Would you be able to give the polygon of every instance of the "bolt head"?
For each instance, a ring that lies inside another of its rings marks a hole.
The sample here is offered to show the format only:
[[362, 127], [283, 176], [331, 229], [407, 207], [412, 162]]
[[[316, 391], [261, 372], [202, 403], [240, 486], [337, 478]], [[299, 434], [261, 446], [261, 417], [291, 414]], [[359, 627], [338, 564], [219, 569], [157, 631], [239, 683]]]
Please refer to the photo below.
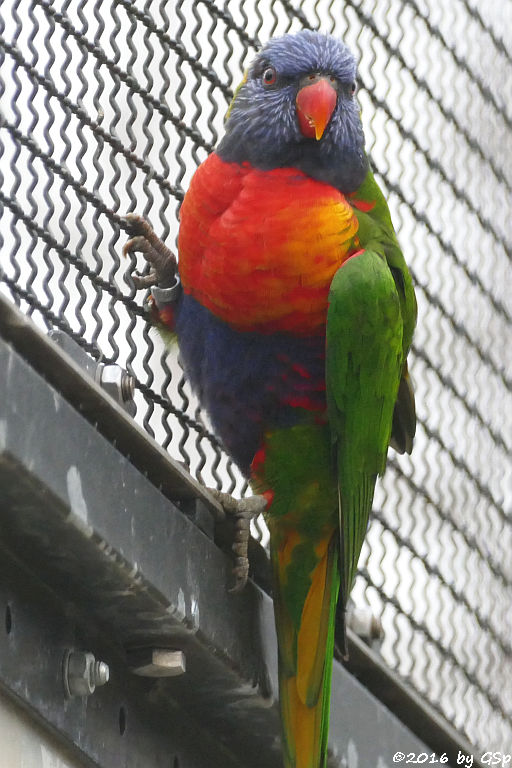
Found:
[[186, 658], [184, 653], [180, 651], [165, 649], [147, 648], [128, 650], [128, 662], [133, 673], [140, 676], [151, 677], [169, 677], [178, 676], [184, 674], [186, 670]]

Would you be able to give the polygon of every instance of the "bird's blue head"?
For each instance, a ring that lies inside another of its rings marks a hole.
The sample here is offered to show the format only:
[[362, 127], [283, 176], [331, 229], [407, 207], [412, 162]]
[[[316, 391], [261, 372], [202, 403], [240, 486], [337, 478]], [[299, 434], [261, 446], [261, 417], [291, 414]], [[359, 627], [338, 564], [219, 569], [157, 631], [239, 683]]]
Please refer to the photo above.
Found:
[[354, 57], [344, 44], [333, 37], [305, 29], [299, 33], [271, 39], [256, 56], [234, 98], [226, 122], [226, 132], [216, 151], [226, 161], [247, 163], [266, 170], [278, 167], [295, 167], [312, 177], [330, 184], [347, 193], [357, 189], [366, 175], [368, 164], [364, 149], [364, 137], [355, 95], [356, 66]]

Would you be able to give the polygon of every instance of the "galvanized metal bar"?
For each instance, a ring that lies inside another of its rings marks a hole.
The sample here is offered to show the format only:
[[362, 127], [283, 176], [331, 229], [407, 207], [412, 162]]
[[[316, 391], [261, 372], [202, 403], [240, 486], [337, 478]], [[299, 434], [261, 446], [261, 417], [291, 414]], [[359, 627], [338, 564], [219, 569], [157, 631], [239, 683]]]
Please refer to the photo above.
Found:
[[83, 416], [93, 424], [97, 424], [103, 435], [114, 443], [118, 450], [149, 475], [153, 483], [174, 499], [188, 499], [199, 498], [215, 513], [222, 515], [221, 507], [208, 493], [205, 488], [194, 480], [186, 470], [156, 443], [148, 439], [147, 434], [124, 412], [122, 408], [95, 383], [85, 368], [80, 366], [67, 354], [14, 307], [4, 296], [0, 295], [0, 333], [5, 339], [14, 343], [26, 360], [63, 394], [77, 403]]

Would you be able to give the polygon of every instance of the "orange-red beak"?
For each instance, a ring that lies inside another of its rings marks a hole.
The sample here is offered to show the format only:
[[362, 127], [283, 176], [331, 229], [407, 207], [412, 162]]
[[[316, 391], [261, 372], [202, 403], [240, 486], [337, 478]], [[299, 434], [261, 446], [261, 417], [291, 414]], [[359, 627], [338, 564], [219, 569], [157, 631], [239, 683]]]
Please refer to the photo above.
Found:
[[331, 117], [337, 102], [337, 94], [335, 89], [324, 77], [311, 84], [299, 89], [296, 99], [297, 114], [301, 133], [307, 138], [313, 138], [320, 140]]

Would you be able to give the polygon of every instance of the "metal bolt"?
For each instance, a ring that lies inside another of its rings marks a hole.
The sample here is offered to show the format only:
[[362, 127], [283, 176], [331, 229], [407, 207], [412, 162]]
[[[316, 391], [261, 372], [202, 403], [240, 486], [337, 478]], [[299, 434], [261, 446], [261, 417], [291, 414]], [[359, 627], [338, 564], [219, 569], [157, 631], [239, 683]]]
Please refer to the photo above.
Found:
[[135, 389], [135, 380], [134, 376], [123, 370], [123, 375], [121, 381], [121, 393], [123, 401], [125, 402], [133, 400]]
[[169, 677], [178, 676], [184, 674], [186, 670], [186, 658], [184, 652], [175, 650], [152, 648], [136, 648], [127, 651], [128, 663], [133, 673], [140, 676], [153, 677]]
[[109, 679], [109, 667], [105, 662], [97, 661], [92, 653], [80, 651], [67, 650], [64, 656], [63, 665], [63, 679], [65, 691], [68, 697], [83, 697], [92, 694], [96, 688], [106, 684]]
[[104, 685], [109, 681], [109, 677], [110, 673], [108, 665], [104, 662], [99, 661], [95, 661], [94, 664], [93, 673], [92, 677], [94, 682], [97, 687]]
[[135, 404], [133, 400], [135, 385], [135, 380], [133, 376], [116, 364], [109, 364], [99, 363], [96, 372], [96, 380], [104, 390], [126, 410], [130, 415], [134, 415], [135, 409]]
[[135, 415], [136, 407], [133, 399], [135, 388], [135, 378], [120, 366], [115, 364], [98, 363], [93, 359], [67, 334], [58, 330], [51, 330], [49, 335], [79, 366], [95, 379], [98, 384], [132, 416]]

